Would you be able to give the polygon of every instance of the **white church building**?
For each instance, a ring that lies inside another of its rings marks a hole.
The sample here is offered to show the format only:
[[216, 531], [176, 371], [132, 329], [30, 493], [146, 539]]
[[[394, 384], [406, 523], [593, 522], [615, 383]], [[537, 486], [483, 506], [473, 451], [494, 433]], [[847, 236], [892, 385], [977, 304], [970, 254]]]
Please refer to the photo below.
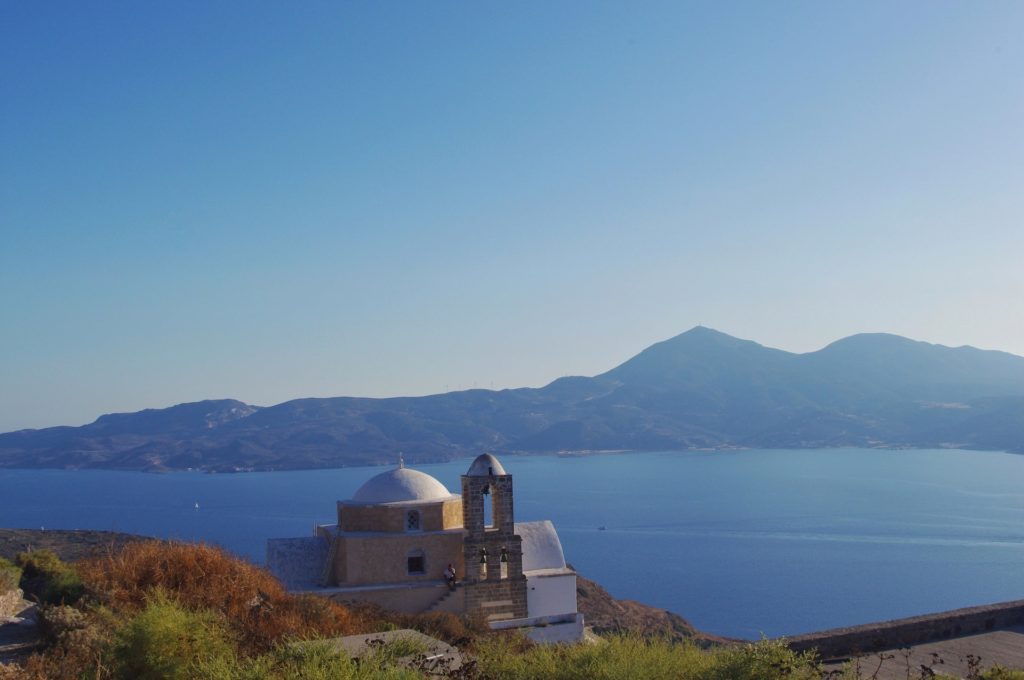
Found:
[[[519, 628], [538, 642], [569, 642], [583, 639], [583, 616], [577, 611], [576, 574], [566, 563], [558, 535], [551, 521], [515, 522], [512, 477], [493, 454], [478, 455], [461, 478], [461, 494], [453, 494], [434, 477], [401, 464], [366, 481], [349, 500], [337, 501], [337, 523], [317, 526], [313, 537], [268, 539], [267, 566], [291, 591], [316, 594], [341, 602], [369, 602], [391, 610], [412, 613], [440, 611], [481, 616], [494, 629]], [[450, 564], [456, 571], [457, 587], [450, 590], [443, 574]]]

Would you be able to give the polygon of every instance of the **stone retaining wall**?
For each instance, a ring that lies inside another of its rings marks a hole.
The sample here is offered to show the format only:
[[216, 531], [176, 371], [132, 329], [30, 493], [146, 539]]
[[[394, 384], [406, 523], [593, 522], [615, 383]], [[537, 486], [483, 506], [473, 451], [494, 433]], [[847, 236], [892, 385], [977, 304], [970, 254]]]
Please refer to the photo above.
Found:
[[816, 648], [823, 659], [843, 658], [966, 635], [986, 632], [1012, 626], [1024, 624], [1024, 600], [968, 608], [847, 628], [841, 628], [796, 636], [786, 639], [789, 647], [797, 652]]

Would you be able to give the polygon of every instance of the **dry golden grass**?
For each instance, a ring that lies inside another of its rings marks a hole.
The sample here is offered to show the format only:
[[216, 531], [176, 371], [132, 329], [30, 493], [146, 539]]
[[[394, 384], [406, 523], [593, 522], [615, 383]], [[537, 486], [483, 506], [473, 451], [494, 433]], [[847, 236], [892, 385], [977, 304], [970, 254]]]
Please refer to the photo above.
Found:
[[192, 610], [208, 609], [222, 614], [237, 635], [243, 652], [251, 653], [265, 651], [282, 638], [348, 635], [369, 629], [374, 623], [349, 609], [321, 598], [288, 594], [277, 580], [266, 571], [232, 556], [223, 550], [209, 545], [147, 541], [127, 545], [102, 557], [87, 559], [77, 564], [78, 570], [92, 597], [112, 610], [126, 613], [140, 610], [156, 590], [162, 590], [182, 606]]

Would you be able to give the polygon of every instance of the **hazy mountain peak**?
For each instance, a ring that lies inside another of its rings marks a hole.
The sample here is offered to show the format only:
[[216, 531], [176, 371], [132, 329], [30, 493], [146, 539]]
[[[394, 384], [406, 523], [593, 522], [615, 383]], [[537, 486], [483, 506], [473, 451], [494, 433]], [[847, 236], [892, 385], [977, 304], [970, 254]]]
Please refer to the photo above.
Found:
[[749, 340], [741, 339], [711, 328], [703, 326], [696, 326], [678, 335], [650, 346], [627, 362], [649, 355], [658, 355], [662, 357], [681, 352], [686, 353], [697, 351], [726, 351], [745, 348], [750, 350], [767, 349], [757, 343]]
[[331, 466], [391, 462], [401, 450], [411, 462], [444, 460], [485, 450], [545, 452], [569, 450], [671, 450], [714, 447], [947, 446], [1021, 450], [1024, 439], [1024, 358], [1001, 352], [944, 347], [884, 333], [861, 334], [842, 339], [816, 352], [798, 354], [772, 349], [701, 325], [650, 347], [598, 377], [565, 377], [540, 389], [474, 390], [416, 398], [366, 399], [344, 397], [295, 400], [264, 409], [235, 400], [211, 400], [137, 412], [104, 415], [90, 425], [0, 434], [0, 467], [118, 467], [136, 469], [268, 469]]
[[722, 332], [703, 326], [698, 326], [667, 340], [654, 344], [627, 361], [598, 377], [611, 379], [625, 383], [666, 386], [687, 383], [694, 387], [705, 382], [715, 373], [721, 371], [733, 372], [743, 367], [757, 372], [765, 368], [771, 370], [778, 362], [788, 360], [792, 355], [783, 351], [765, 347], [755, 342], [734, 337]]
[[747, 340], [740, 339], [713, 328], [701, 325], [697, 325], [684, 332], [657, 344], [661, 344], [679, 342], [717, 342], [730, 344], [752, 342]]

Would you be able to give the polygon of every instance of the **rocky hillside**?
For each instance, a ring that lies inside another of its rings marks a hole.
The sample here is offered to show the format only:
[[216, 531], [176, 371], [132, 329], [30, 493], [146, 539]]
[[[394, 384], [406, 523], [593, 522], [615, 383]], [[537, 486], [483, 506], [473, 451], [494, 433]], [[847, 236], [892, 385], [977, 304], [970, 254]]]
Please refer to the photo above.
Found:
[[629, 632], [638, 633], [647, 637], [675, 640], [691, 639], [703, 644], [727, 644], [731, 641], [699, 631], [678, 614], [630, 600], [620, 600], [613, 597], [599, 584], [584, 577], [577, 576], [577, 598], [579, 611], [584, 613], [586, 624], [599, 634]]

